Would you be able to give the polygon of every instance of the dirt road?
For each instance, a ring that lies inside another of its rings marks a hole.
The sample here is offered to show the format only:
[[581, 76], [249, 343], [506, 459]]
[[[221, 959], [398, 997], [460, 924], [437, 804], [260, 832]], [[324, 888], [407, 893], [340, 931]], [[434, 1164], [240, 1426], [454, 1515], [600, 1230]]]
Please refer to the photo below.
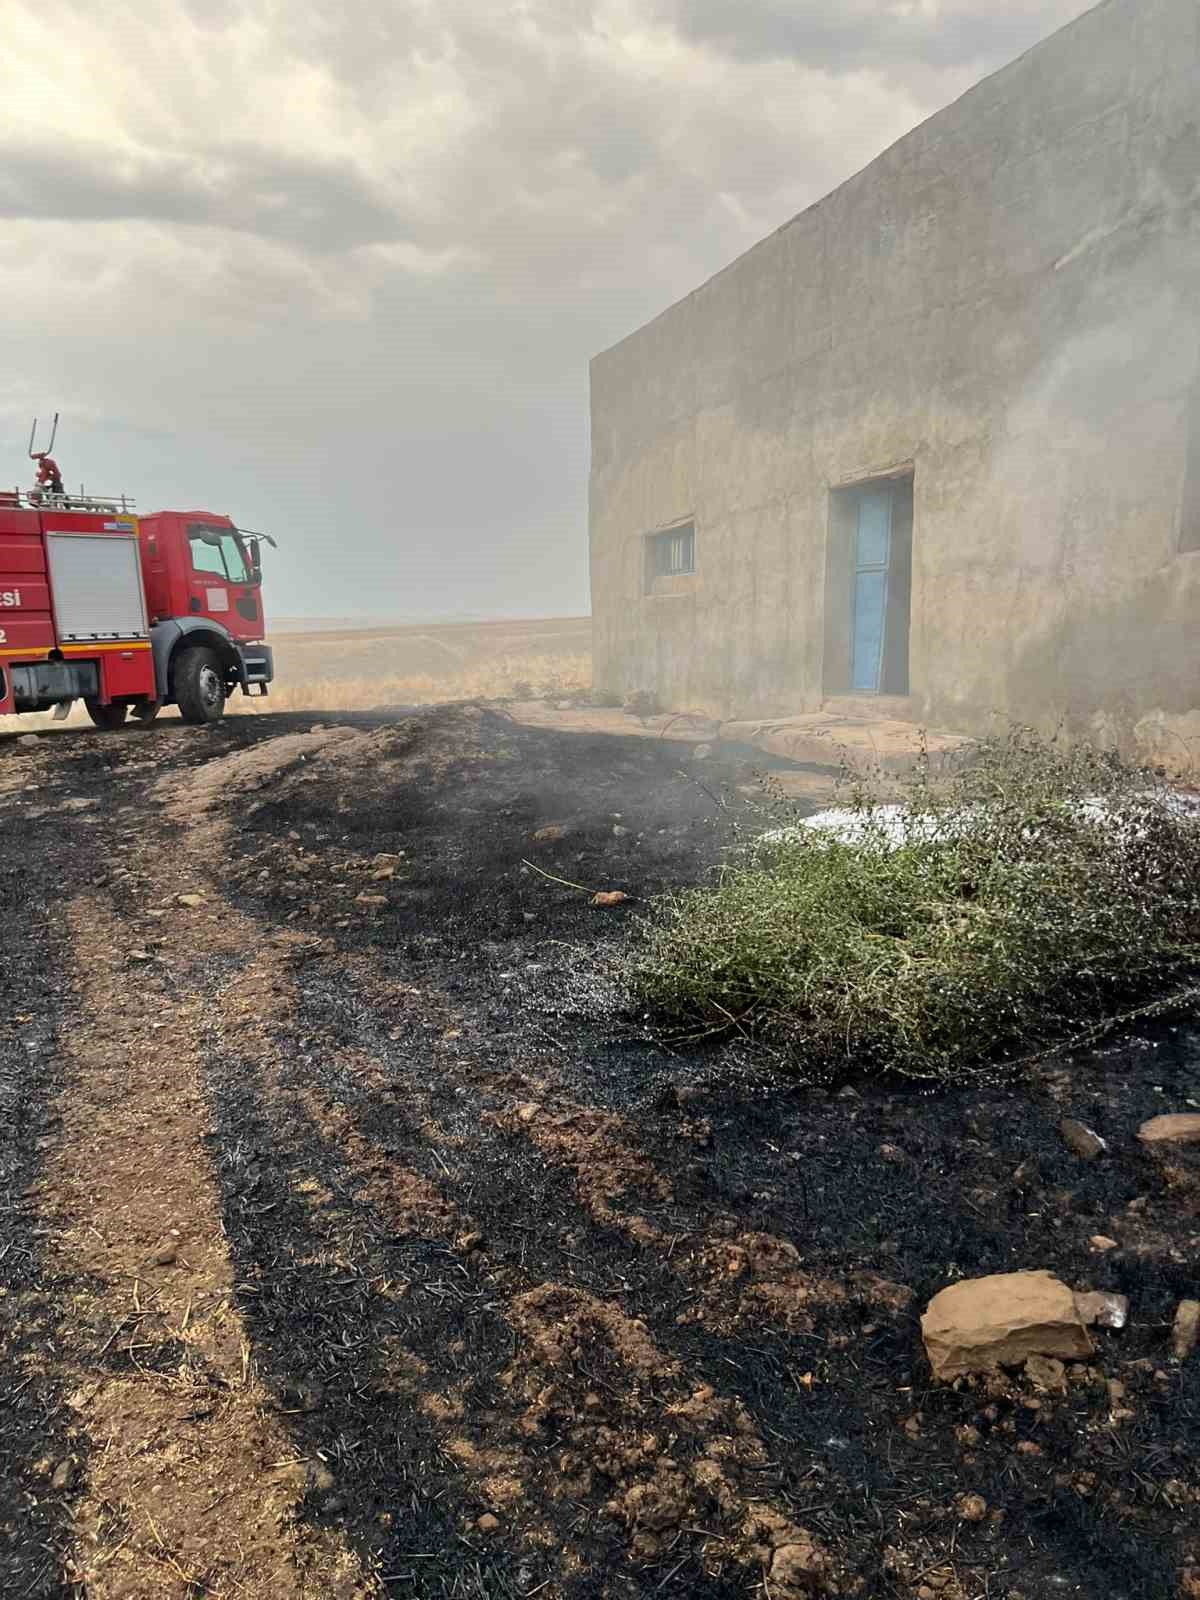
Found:
[[[67, 731], [0, 747], [0, 1412], [0, 1594], [120, 1599], [211, 1596], [710, 1597], [1176, 1595], [1182, 1569], [1200, 1562], [1200, 1363], [1171, 1365], [1167, 1331], [1175, 1301], [1194, 1284], [1200, 1184], [1195, 1167], [1139, 1153], [1128, 1135], [1142, 1117], [1200, 1096], [1200, 1041], [1182, 1026], [1021, 1083], [930, 1098], [866, 1086], [786, 1092], [748, 1051], [666, 1050], [624, 1005], [618, 962], [650, 895], [701, 878], [749, 815], [750, 760], [722, 751], [700, 767], [663, 743], [518, 727], [501, 714], [464, 707], [393, 722], [268, 716], [103, 736]], [[1059, 1393], [1036, 1392], [1024, 1378], [931, 1387], [915, 1321], [927, 1297], [955, 1277], [1027, 1266], [1130, 1295], [1135, 1315]], [[1111, 1135], [1112, 1158], [1082, 1164], [1057, 1138], [1066, 1111]], [[987, 1503], [977, 1521], [958, 1516], [964, 1489]], [[595, 889], [626, 890], [624, 906], [594, 909]], [[1104, 1232], [1121, 1247], [1098, 1256], [1087, 1241]]]

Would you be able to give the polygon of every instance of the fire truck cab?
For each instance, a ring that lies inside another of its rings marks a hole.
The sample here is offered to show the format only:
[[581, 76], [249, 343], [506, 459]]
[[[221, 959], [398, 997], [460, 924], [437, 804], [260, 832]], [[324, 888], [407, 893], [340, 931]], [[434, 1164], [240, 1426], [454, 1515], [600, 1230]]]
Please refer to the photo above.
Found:
[[226, 516], [197, 512], [161, 512], [139, 519], [141, 561], [157, 683], [190, 721], [214, 721], [224, 708], [225, 697], [239, 688], [246, 694], [266, 695], [273, 676], [273, 654], [264, 640], [265, 626], [262, 595], [262, 544], [266, 536], [243, 534]]
[[240, 532], [228, 517], [203, 511], [161, 512], [139, 518], [126, 498], [104, 499], [62, 492], [57, 469], [47, 489], [0, 491], [0, 714], [53, 710], [62, 715], [80, 698], [97, 727], [118, 728], [129, 715], [148, 722], [166, 705], [176, 704], [184, 720], [198, 725], [218, 720], [231, 693], [266, 695], [273, 676], [272, 652], [264, 640], [261, 545], [268, 537]]

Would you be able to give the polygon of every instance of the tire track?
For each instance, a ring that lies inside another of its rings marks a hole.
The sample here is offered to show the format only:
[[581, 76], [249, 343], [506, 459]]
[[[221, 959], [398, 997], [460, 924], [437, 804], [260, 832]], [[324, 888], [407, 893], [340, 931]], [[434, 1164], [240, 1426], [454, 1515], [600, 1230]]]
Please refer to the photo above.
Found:
[[68, 1083], [59, 1103], [60, 1141], [36, 1186], [44, 1218], [55, 1229], [60, 1263], [81, 1286], [70, 1309], [75, 1328], [64, 1377], [75, 1422], [91, 1442], [90, 1461], [76, 1501], [73, 1576], [95, 1600], [129, 1600], [230, 1592], [273, 1600], [277, 1595], [367, 1597], [377, 1589], [334, 1533], [316, 1533], [297, 1521], [298, 1486], [277, 1468], [294, 1457], [287, 1431], [271, 1413], [238, 1307], [215, 1180], [205, 1145], [210, 1129], [197, 1048], [205, 1002], [193, 992], [172, 985], [140, 951], [130, 957], [130, 924], [93, 896], [73, 900], [65, 911], [78, 979], [80, 1022], [67, 1044]]

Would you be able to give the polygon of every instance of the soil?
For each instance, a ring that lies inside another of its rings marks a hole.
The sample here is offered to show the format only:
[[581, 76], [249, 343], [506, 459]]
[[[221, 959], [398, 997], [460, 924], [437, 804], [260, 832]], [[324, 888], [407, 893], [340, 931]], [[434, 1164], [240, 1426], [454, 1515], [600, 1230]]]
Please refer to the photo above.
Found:
[[[391, 1596], [802, 1600], [802, 1596], [1169, 1597], [1200, 1584], [1200, 1355], [1172, 1358], [1174, 1310], [1196, 1292], [1200, 1151], [1138, 1144], [1141, 1121], [1200, 1104], [1200, 1026], [1180, 1017], [1086, 1055], [1050, 1059], [1016, 1081], [930, 1094], [863, 1081], [810, 1089], [781, 1079], [747, 1046], [672, 1048], [626, 1002], [621, 965], [655, 894], [702, 880], [755, 813], [759, 753], [517, 723], [496, 710], [460, 706], [405, 716], [235, 718], [210, 730], [164, 725], [107, 735], [62, 732], [0, 745], [0, 993], [0, 1594], [32, 1597]], [[1101, 1330], [1090, 1362], [934, 1384], [917, 1325], [929, 1297], [961, 1276], [1047, 1267], [1073, 1287], [1128, 1295], [1129, 1325]], [[815, 810], [828, 802], [829, 776], [774, 762], [785, 789]], [[1101, 1133], [1107, 1148], [1087, 1158], [1063, 1142], [1065, 1116]]]

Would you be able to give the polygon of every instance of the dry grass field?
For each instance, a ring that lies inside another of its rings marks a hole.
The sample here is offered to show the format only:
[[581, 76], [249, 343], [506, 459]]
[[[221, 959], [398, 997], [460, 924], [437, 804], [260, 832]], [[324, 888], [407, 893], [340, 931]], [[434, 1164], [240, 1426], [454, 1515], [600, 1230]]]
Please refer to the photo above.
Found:
[[271, 710], [349, 710], [401, 704], [428, 704], [474, 698], [574, 695], [586, 693], [591, 687], [591, 622], [587, 617], [528, 621], [503, 621], [366, 628], [287, 628], [272, 635], [276, 656], [276, 680], [268, 703]]
[[[230, 703], [230, 712], [365, 710], [381, 706], [436, 704], [466, 699], [554, 697], [585, 695], [591, 688], [591, 623], [589, 618], [365, 626], [287, 621], [270, 636], [276, 655], [276, 681], [266, 701], [237, 696]], [[50, 715], [0, 719], [0, 733], [30, 731], [54, 725]], [[85, 711], [77, 704], [67, 722], [72, 725], [89, 725]]]

